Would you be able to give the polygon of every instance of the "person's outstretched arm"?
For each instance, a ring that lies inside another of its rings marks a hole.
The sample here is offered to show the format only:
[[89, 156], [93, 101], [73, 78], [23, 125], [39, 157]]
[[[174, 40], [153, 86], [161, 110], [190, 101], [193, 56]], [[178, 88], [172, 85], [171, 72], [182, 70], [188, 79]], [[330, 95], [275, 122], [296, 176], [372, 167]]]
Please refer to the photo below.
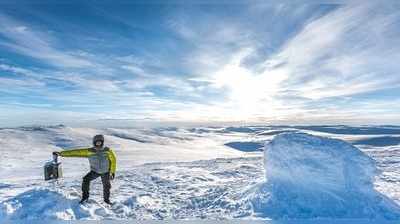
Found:
[[63, 157], [88, 157], [93, 153], [89, 151], [89, 148], [79, 148], [81, 149], [76, 149], [66, 150], [59, 152], [58, 151], [58, 155], [62, 156]]

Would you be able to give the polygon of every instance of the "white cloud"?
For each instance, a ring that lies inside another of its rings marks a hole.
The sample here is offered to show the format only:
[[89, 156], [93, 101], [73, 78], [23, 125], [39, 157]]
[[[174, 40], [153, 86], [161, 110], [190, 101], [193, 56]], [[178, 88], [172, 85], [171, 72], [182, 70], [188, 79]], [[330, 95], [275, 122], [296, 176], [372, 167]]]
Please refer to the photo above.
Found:
[[31, 76], [38, 75], [32, 71], [31, 70], [19, 67], [13, 66], [6, 64], [2, 63], [4, 64], [0, 64], [0, 70], [2, 70], [4, 72], [10, 72], [18, 74], [20, 74], [28, 76]]
[[[400, 24], [400, 15], [396, 9], [381, 8], [370, 4], [361, 5], [344, 5], [322, 17], [314, 20], [309, 23], [296, 35], [285, 44], [280, 51], [268, 58], [263, 65], [264, 70], [250, 70], [241, 63], [253, 53], [257, 43], [247, 42], [251, 46], [243, 46], [238, 50], [231, 52], [224, 62], [219, 61], [216, 69], [193, 79], [209, 82], [215, 87], [228, 92], [228, 96], [225, 101], [215, 105], [199, 105], [190, 112], [183, 110], [182, 115], [189, 114], [194, 117], [205, 117], [226, 120], [295, 120], [301, 117], [322, 121], [324, 117], [328, 121], [336, 116], [345, 120], [355, 116], [359, 112], [350, 106], [341, 111], [338, 107], [329, 108], [330, 104], [335, 105], [334, 100], [329, 104], [322, 101], [333, 97], [341, 97], [394, 87], [400, 87], [400, 77], [398, 73], [400, 54], [399, 31], [395, 24]], [[189, 29], [178, 29], [184, 37], [196, 40], [196, 33]], [[376, 107], [371, 104], [363, 108], [366, 113]], [[213, 61], [213, 57], [207, 58], [207, 50], [203, 61]], [[307, 106], [310, 102], [314, 103], [314, 110]], [[382, 35], [382, 33], [392, 33], [392, 35]], [[209, 42], [210, 46], [216, 46]]]
[[120, 67], [131, 72], [136, 75], [141, 76], [147, 76], [147, 75], [143, 69], [138, 66], [134, 65], [124, 65]]
[[20, 32], [18, 33], [23, 33], [27, 31], [28, 28], [25, 26], [17, 26], [16, 28], [15, 26], [15, 31]]
[[8, 78], [0, 77], [0, 86], [8, 87], [12, 87], [14, 89], [2, 89], [2, 91], [9, 91], [16, 90], [16, 88], [24, 88], [28, 87], [39, 88], [45, 86], [45, 83], [32, 79], [25, 80], [21, 80]]
[[0, 34], [7, 38], [9, 40], [0, 44], [0, 46], [6, 47], [9, 49], [24, 55], [41, 60], [46, 63], [59, 67], [79, 68], [82, 67], [92, 66], [92, 63], [87, 58], [57, 49], [51, 41], [51, 39], [47, 33], [32, 29], [25, 26], [6, 15], [0, 14], [0, 20], [2, 21], [0, 24]]
[[400, 24], [400, 14], [394, 9], [390, 10], [369, 4], [346, 5], [306, 25], [303, 30], [286, 44], [282, 51], [277, 54], [273, 60], [279, 60], [285, 63], [285, 67], [292, 71], [287, 81], [286, 89], [295, 90], [304, 97], [315, 99], [330, 97], [356, 94], [400, 85], [400, 78], [397, 74], [398, 66], [396, 61], [400, 58], [399, 38], [395, 36], [387, 36], [375, 32], [378, 30], [384, 33], [388, 33], [396, 29], [393, 24]]

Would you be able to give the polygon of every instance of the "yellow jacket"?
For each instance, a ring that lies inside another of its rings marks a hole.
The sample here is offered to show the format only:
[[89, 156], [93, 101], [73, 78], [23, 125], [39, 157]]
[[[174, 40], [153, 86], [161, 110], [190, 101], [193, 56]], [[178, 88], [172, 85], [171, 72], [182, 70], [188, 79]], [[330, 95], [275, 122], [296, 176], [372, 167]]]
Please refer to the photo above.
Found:
[[101, 174], [102, 173], [111, 172], [109, 173], [115, 174], [116, 170], [116, 156], [113, 150], [107, 147], [105, 147], [101, 150], [97, 150], [93, 147], [91, 148], [86, 148], [74, 149], [62, 151], [60, 152], [60, 156], [65, 157], [81, 157], [88, 158], [90, 164], [91, 170]]

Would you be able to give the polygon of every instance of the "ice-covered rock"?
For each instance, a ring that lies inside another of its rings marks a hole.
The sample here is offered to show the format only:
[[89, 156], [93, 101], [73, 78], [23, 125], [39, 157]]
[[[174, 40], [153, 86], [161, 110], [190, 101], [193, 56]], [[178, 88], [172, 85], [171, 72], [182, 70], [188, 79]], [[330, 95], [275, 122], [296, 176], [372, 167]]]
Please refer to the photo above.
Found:
[[273, 140], [265, 144], [264, 160], [266, 176], [266, 181], [254, 195], [252, 201], [255, 211], [261, 215], [273, 218], [389, 218], [400, 218], [399, 206], [375, 190], [373, 184], [375, 176], [378, 172], [374, 160], [358, 149], [345, 141], [301, 133], [285, 133], [276, 136]]

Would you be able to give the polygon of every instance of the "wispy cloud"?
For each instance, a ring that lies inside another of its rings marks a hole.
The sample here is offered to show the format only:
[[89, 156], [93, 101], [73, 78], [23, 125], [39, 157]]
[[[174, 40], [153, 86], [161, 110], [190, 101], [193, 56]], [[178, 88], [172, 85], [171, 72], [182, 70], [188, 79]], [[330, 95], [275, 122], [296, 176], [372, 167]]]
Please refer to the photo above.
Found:
[[34, 30], [34, 28], [26, 26], [10, 17], [3, 14], [0, 14], [0, 34], [6, 38], [6, 41], [2, 42], [0, 45], [18, 53], [40, 60], [43, 62], [59, 67], [71, 67], [75, 68], [91, 66], [92, 63], [77, 52], [66, 52], [56, 47], [55, 39], [52, 42], [50, 35], [44, 32]]
[[[394, 9], [382, 8], [375, 5], [361, 4], [363, 5], [349, 5], [343, 6], [319, 19], [307, 24], [302, 31], [286, 44], [282, 50], [272, 59], [282, 61], [291, 73], [286, 83], [286, 88], [296, 91], [300, 95], [314, 99], [318, 99], [326, 97], [342, 96], [371, 91], [378, 89], [392, 87], [400, 84], [400, 79], [396, 74], [397, 67], [394, 63], [400, 56], [398, 49], [399, 43], [397, 26], [400, 22], [400, 14]], [[385, 35], [391, 33], [393, 35]]]
[[[341, 101], [339, 97], [356, 98], [355, 94], [360, 94], [390, 88], [400, 87], [400, 79], [397, 74], [398, 68], [396, 62], [399, 57], [399, 33], [400, 15], [396, 9], [369, 4], [362, 5], [343, 5], [324, 15], [307, 22], [299, 32], [284, 43], [276, 53], [270, 54], [264, 62], [250, 68], [243, 63], [256, 52], [260, 45], [253, 39], [248, 39], [240, 49], [231, 51], [231, 55], [215, 71], [196, 79], [210, 81], [215, 87], [224, 88], [229, 92], [225, 102], [210, 111], [218, 111], [231, 119], [246, 120], [294, 120], [301, 116], [315, 117], [314, 113], [321, 113], [328, 123], [330, 118], [337, 116], [345, 118], [360, 113], [350, 106], [341, 109], [334, 105]], [[363, 107], [364, 111], [374, 112], [375, 105], [383, 105], [376, 102]], [[180, 29], [189, 38], [196, 38], [191, 30]], [[350, 102], [350, 105], [357, 105], [356, 100]], [[265, 36], [267, 43], [269, 36]]]

